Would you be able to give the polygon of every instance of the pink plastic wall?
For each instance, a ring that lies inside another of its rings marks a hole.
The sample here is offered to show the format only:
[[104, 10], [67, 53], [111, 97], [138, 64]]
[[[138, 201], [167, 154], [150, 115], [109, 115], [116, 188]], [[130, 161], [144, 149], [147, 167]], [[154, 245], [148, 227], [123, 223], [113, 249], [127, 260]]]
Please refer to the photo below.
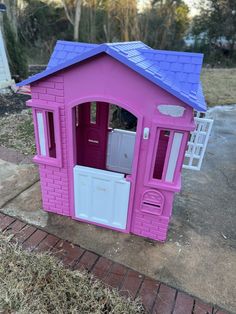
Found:
[[[68, 173], [68, 167], [67, 163], [68, 157], [66, 138], [66, 130], [64, 98], [64, 80], [63, 75], [56, 75], [54, 76], [34, 84], [32, 87], [32, 103], [28, 102], [31, 107], [33, 102], [33, 108], [38, 107], [47, 109], [50, 108], [54, 109], [59, 106], [59, 121], [54, 121], [54, 123], [58, 123], [60, 127], [61, 147], [62, 166], [58, 167], [52, 166], [47, 164], [47, 160], [43, 165], [40, 161], [39, 166], [40, 178], [42, 194], [43, 206], [45, 210], [64, 215], [70, 215], [69, 198]], [[37, 143], [37, 136], [36, 141]]]
[[[132, 174], [129, 178], [131, 185], [131, 189], [126, 232], [132, 232], [139, 235], [162, 241], [165, 240], [172, 209], [174, 193], [180, 189], [180, 173], [189, 131], [194, 128], [193, 115], [192, 109], [173, 96], [119, 62], [104, 54], [62, 71], [57, 75], [33, 84], [32, 89], [32, 104], [37, 107], [37, 103], [53, 106], [60, 105], [60, 118], [62, 153], [62, 167], [53, 167], [46, 164], [40, 166], [40, 172], [44, 209], [58, 214], [69, 215], [75, 219], [74, 208], [73, 181], [73, 168], [76, 163], [74, 144], [74, 136], [72, 108], [79, 104], [92, 101], [102, 101], [119, 105], [134, 114], [138, 119], [137, 132]], [[176, 171], [177, 174], [174, 183], [169, 183], [153, 181], [149, 178], [153, 161], [156, 131], [158, 127], [162, 127], [179, 130], [185, 134]], [[159, 196], [154, 194], [157, 190], [163, 195], [164, 202], [160, 213], [156, 214], [147, 213], [142, 207], [143, 196], [148, 190], [154, 202]], [[177, 118], [162, 115], [157, 109], [157, 104], [167, 104], [184, 106], [185, 110], [183, 117]], [[150, 128], [150, 139], [144, 140], [142, 136], [144, 127]]]

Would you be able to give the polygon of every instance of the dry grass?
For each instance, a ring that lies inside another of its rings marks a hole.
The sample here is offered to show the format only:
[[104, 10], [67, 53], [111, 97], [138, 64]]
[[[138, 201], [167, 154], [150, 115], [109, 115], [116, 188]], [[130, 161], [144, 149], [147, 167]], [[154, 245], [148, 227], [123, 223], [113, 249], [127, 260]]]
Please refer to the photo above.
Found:
[[131, 314], [144, 313], [143, 308], [138, 302], [123, 298], [115, 290], [111, 290], [104, 286], [101, 282], [94, 279], [89, 274], [76, 271], [73, 272], [68, 269], [64, 268], [62, 264], [53, 257], [47, 254], [38, 254], [22, 250], [17, 244], [10, 242], [10, 239], [0, 233], [0, 313], [13, 313], [30, 314], [37, 313], [42, 314], [47, 313], [54, 314], [77, 313], [118, 313]]
[[0, 119], [0, 145], [9, 148], [13, 148], [17, 150], [26, 155], [31, 155], [35, 154], [34, 128], [33, 123], [31, 111], [29, 108], [28, 110], [24, 110], [20, 113], [8, 114], [3, 115]]
[[202, 80], [205, 96], [208, 106], [236, 104], [236, 68], [228, 69], [208, 69], [204, 68], [202, 72]]

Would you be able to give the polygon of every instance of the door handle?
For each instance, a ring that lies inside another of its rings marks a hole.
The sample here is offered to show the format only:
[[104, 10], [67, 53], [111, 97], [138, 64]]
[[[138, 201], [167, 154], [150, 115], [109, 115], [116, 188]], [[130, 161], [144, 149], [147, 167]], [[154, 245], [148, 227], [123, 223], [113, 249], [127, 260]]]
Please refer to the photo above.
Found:
[[99, 141], [97, 140], [88, 139], [88, 142], [93, 143], [99, 144]]

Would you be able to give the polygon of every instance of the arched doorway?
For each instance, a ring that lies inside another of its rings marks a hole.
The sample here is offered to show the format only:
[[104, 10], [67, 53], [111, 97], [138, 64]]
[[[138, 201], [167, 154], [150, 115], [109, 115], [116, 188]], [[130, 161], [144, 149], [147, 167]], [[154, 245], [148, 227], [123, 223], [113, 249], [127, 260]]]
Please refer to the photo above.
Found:
[[97, 102], [93, 101], [75, 106], [73, 110], [74, 120], [76, 155], [76, 164], [78, 165], [90, 167], [98, 169], [109, 170], [131, 175], [136, 134], [137, 118], [130, 112], [116, 105], [103, 102]]
[[[137, 118], [131, 113], [124, 109], [119, 111], [118, 106], [105, 102], [95, 101], [80, 104], [72, 108], [72, 117], [74, 133], [74, 141], [75, 161], [73, 170], [74, 182], [74, 192], [75, 218], [90, 222], [107, 226], [111, 228], [123, 230], [127, 229], [128, 210], [130, 197], [131, 185], [129, 178], [132, 174], [136, 134]], [[133, 130], [126, 130], [131, 126]]]

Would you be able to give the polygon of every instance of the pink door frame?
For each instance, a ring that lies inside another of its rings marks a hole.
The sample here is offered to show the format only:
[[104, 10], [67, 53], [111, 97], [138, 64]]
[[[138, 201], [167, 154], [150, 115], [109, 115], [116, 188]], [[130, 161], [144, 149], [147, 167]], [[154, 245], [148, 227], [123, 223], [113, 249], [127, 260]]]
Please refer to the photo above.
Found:
[[[139, 154], [141, 143], [142, 134], [143, 126], [143, 118], [142, 114], [138, 112], [126, 103], [127, 104], [122, 103], [118, 100], [114, 98], [110, 98], [98, 96], [94, 95], [94, 96], [78, 98], [69, 103], [65, 104], [66, 115], [67, 137], [68, 163], [67, 163], [69, 182], [69, 196], [70, 216], [74, 219], [80, 221], [86, 222], [90, 224], [94, 224], [99, 226], [120, 231], [124, 233], [129, 233], [131, 229], [132, 218], [134, 199], [135, 190], [137, 174], [137, 169], [139, 158]], [[132, 165], [132, 174], [126, 177], [127, 181], [130, 181], [131, 187], [129, 201], [126, 230], [122, 230], [117, 228], [114, 228], [84, 220], [79, 219], [75, 217], [74, 196], [74, 190], [73, 169], [76, 164], [76, 157], [74, 123], [73, 110], [74, 106], [89, 102], [94, 102], [99, 101], [118, 105], [120, 107], [130, 112], [135, 115], [138, 121], [137, 124], [136, 137], [135, 142], [134, 157]]]

